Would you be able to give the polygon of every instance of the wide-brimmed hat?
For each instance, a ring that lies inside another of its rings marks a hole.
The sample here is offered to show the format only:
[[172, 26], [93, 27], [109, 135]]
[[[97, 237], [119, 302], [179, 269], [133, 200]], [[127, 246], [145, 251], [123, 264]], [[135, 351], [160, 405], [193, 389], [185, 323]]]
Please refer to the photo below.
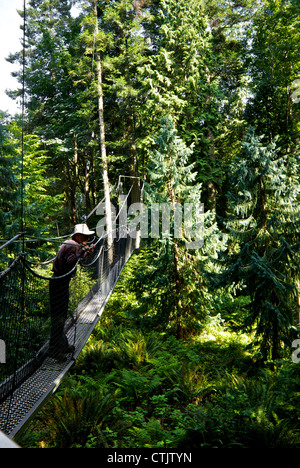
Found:
[[77, 234], [81, 234], [86, 236], [90, 236], [95, 234], [95, 232], [94, 231], [90, 231], [87, 225], [88, 224], [77, 224], [79, 225], [75, 225], [74, 232], [72, 236], [73, 237]]

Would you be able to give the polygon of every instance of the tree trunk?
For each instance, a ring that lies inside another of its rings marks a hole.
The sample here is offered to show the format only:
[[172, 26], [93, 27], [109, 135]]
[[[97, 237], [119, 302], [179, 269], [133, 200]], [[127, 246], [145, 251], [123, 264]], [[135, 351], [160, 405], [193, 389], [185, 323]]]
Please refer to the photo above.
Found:
[[90, 191], [90, 175], [91, 171], [90, 164], [88, 157], [88, 155], [86, 155], [85, 166], [85, 178], [84, 187], [85, 199], [86, 215], [88, 215], [88, 214], [91, 210], [90, 195], [89, 197]]
[[[209, 209], [213, 210], [215, 213], [216, 209], [216, 204], [217, 190], [215, 182], [212, 180], [210, 180], [207, 185], [208, 191], [208, 197]], [[208, 130], [210, 145], [210, 159], [213, 165], [215, 164], [215, 159], [216, 159], [215, 155], [214, 136], [210, 128]]]
[[300, 283], [298, 280], [297, 285], [297, 296], [298, 312], [298, 325], [300, 328]]
[[[108, 163], [106, 151], [105, 134], [104, 111], [102, 79], [102, 67], [100, 54], [96, 47], [96, 60], [97, 80], [98, 102], [99, 125], [101, 158], [102, 162], [102, 174], [104, 187], [105, 205], [107, 236], [108, 257], [109, 263], [112, 263], [113, 259], [113, 236], [114, 234], [112, 230], [112, 216], [109, 181], [108, 170]], [[97, 9], [97, 3], [95, 0], [93, 7], [94, 7], [95, 27], [95, 36], [97, 37], [99, 33]]]
[[[179, 260], [179, 246], [177, 241], [174, 236], [173, 243], [173, 253], [174, 269], [175, 289], [176, 297], [177, 321], [177, 328], [176, 333], [177, 339], [181, 339], [183, 336], [183, 321], [182, 323], [183, 315], [183, 310], [181, 296], [181, 276]], [[172, 209], [173, 213], [175, 213], [176, 205], [176, 197], [174, 189], [174, 181], [172, 172], [170, 169], [169, 187], [169, 194], [171, 199]], [[170, 152], [169, 157], [169, 163], [171, 169], [172, 166], [172, 155]]]

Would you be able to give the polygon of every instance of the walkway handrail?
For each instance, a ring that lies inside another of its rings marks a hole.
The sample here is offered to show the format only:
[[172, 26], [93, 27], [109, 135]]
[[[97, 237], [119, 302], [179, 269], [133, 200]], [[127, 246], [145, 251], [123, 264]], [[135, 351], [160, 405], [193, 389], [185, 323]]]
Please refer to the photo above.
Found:
[[12, 244], [12, 243], [16, 241], [21, 237], [27, 233], [23, 232], [18, 234], [8, 241], [3, 245], [0, 247], [0, 251], [5, 248]]

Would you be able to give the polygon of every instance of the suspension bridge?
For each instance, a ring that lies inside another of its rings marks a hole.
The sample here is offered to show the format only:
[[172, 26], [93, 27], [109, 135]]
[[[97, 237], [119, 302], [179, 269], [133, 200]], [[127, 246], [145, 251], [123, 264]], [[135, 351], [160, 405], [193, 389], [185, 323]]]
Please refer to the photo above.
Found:
[[[20, 241], [28, 248], [16, 255], [7, 268], [0, 273], [0, 343], [4, 345], [2, 363], [0, 363], [0, 433], [4, 433], [9, 439], [13, 439], [24, 428], [58, 388], [63, 378], [75, 362], [99, 320], [125, 265], [139, 245], [139, 236], [127, 227], [127, 235], [124, 237], [124, 226], [116, 225], [112, 244], [108, 246], [107, 235], [93, 240], [94, 251], [84, 259], [79, 260], [69, 275], [73, 276], [69, 289], [69, 315], [65, 322], [64, 332], [72, 349], [62, 360], [51, 356], [49, 349], [51, 330], [50, 297], [50, 286], [52, 282], [65, 279], [61, 277], [53, 277], [52, 266], [53, 259], [44, 262], [30, 259], [30, 252], [36, 252], [40, 245], [44, 254], [48, 247], [56, 251], [63, 238], [50, 239], [32, 238], [24, 234], [16, 236], [1, 247], [0, 252]], [[125, 198], [130, 196], [130, 189]]]

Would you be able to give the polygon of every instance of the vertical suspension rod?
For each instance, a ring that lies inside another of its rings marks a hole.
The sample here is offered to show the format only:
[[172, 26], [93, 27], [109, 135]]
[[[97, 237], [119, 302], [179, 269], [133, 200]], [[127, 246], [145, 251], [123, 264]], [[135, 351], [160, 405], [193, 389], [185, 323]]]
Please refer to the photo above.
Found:
[[[24, 130], [25, 122], [25, 65], [26, 57], [25, 52], [26, 30], [26, 0], [23, 0], [23, 38], [22, 61], [22, 140], [21, 145], [22, 143], [21, 154], [21, 231], [24, 232], [25, 225], [24, 214], [24, 138], [25, 128]], [[22, 251], [24, 254], [25, 248], [25, 238], [23, 234], [23, 240]]]

